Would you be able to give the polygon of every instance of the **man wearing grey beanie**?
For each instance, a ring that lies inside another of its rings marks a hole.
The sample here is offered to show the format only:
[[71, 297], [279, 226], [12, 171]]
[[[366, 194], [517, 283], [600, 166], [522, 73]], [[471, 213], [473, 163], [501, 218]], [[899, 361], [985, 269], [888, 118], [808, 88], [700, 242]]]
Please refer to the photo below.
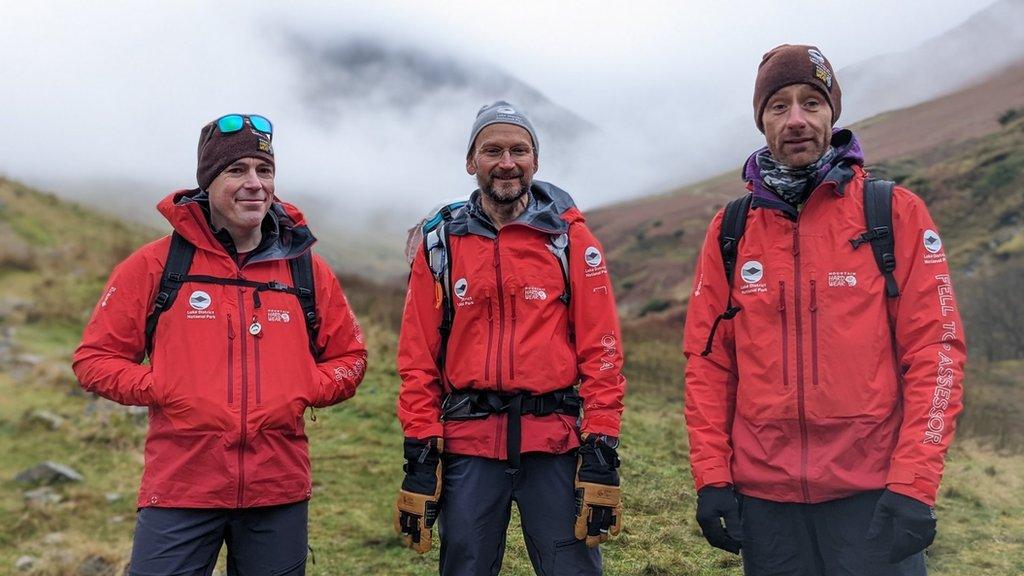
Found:
[[518, 506], [530, 559], [537, 574], [601, 574], [599, 545], [622, 528], [617, 451], [625, 387], [621, 335], [603, 251], [567, 192], [532, 177], [539, 168], [537, 133], [524, 111], [502, 100], [481, 108], [471, 129], [465, 167], [478, 186], [465, 204], [450, 206], [424, 227], [424, 242], [413, 260], [399, 344], [398, 365], [402, 381], [397, 410], [405, 435], [405, 473], [395, 513], [396, 528], [407, 545], [422, 553], [431, 549], [431, 526], [439, 520], [441, 575], [493, 575], [500, 572], [512, 502]]
[[833, 67], [816, 46], [786, 44], [767, 51], [758, 67], [753, 100], [755, 126], [764, 134], [766, 145], [749, 156], [743, 172], [749, 194], [728, 203], [709, 224], [687, 309], [683, 348], [686, 356], [685, 409], [697, 503], [697, 521], [711, 546], [742, 555], [747, 576], [922, 576], [926, 573], [924, 551], [936, 536], [935, 500], [961, 402], [965, 344], [942, 241], [923, 201], [906, 188], [869, 176], [858, 140], [851, 130], [837, 127], [843, 95]]

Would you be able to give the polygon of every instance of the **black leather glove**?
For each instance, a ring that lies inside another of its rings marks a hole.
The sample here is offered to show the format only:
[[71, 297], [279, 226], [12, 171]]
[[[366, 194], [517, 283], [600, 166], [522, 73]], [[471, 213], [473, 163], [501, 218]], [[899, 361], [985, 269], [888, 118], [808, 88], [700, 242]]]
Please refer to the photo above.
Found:
[[578, 451], [578, 462], [575, 482], [576, 504], [576, 519], [574, 530], [577, 539], [586, 541], [587, 546], [592, 548], [614, 536], [619, 534], [622, 524], [622, 515], [620, 493], [620, 480], [618, 470], [620, 462], [617, 452], [618, 438], [589, 434], [584, 436], [583, 441]]
[[[740, 516], [739, 505], [732, 486], [722, 487], [706, 486], [698, 491], [696, 519], [706, 540], [714, 547], [733, 553], [738, 554], [742, 544], [743, 536]], [[724, 519], [724, 529], [722, 524]]]
[[443, 439], [435, 437], [426, 440], [406, 438], [404, 444], [404, 453], [406, 462], [404, 466], [405, 475], [397, 502], [394, 517], [395, 530], [401, 535], [404, 544], [422, 554], [431, 549], [431, 530], [439, 511], [439, 501], [442, 489], [442, 466], [440, 457], [443, 447]]
[[936, 519], [933, 508], [918, 500], [886, 489], [877, 502], [867, 536], [868, 540], [878, 538], [890, 522], [892, 527], [892, 539], [889, 548], [889, 562], [897, 563], [925, 549], [932, 544], [936, 535]]

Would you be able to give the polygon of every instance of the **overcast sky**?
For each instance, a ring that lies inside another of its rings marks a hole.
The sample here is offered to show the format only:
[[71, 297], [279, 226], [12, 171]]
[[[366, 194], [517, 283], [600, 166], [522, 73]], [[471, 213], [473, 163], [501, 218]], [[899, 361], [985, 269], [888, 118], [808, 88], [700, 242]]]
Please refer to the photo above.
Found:
[[[293, 190], [316, 194], [359, 212], [399, 206], [414, 210], [471, 191], [474, 183], [464, 172], [465, 137], [478, 104], [424, 119], [371, 110], [327, 130], [300, 100], [306, 69], [298, 65], [289, 37], [326, 46], [355, 36], [454, 57], [473, 66], [501, 68], [598, 126], [602, 135], [586, 147], [586, 161], [560, 164], [558, 158], [542, 158], [539, 176], [569, 189], [585, 207], [657, 190], [697, 171], [720, 123], [749, 112], [753, 78], [762, 52], [782, 42], [817, 44], [838, 70], [878, 54], [906, 50], [953, 27], [990, 2], [939, 0], [896, 2], [891, 0], [752, 2], [479, 2], [280, 2], [138, 1], [64, 2], [3, 0], [0, 28], [0, 174], [53, 187], [109, 179], [140, 183], [140, 206], [152, 206], [161, 192], [194, 185], [196, 137], [203, 122], [227, 112], [261, 112], [275, 121], [279, 192]], [[759, 139], [751, 119], [749, 147]]]

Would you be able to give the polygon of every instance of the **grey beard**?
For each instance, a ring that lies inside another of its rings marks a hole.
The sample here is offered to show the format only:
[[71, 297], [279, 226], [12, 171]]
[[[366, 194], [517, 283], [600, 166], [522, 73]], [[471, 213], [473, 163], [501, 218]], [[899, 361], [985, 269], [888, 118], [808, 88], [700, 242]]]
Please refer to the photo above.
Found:
[[521, 199], [529, 190], [529, 184], [520, 181], [519, 193], [511, 197], [499, 197], [494, 191], [493, 183], [490, 183], [481, 187], [481, 192], [491, 200], [498, 204], [507, 205], [513, 204]]

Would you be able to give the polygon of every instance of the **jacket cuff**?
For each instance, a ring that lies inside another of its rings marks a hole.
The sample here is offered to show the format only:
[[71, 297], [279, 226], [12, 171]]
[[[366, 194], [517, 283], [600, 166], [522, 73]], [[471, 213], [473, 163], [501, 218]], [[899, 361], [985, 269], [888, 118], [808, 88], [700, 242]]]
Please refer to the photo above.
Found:
[[698, 473], [694, 471], [694, 478], [695, 490], [698, 491], [704, 487], [710, 485], [717, 485], [721, 486], [733, 484], [731, 472], [727, 466], [720, 466], [711, 468]]
[[404, 437], [425, 441], [432, 437], [444, 438], [444, 427], [442, 423], [439, 422], [421, 426], [410, 427], [404, 431]]
[[886, 482], [886, 488], [893, 492], [916, 499], [930, 506], [934, 506], [939, 482], [939, 478], [932, 474], [923, 474], [908, 467], [893, 464], [890, 469]]
[[620, 433], [621, 418], [617, 413], [609, 412], [592, 411], [584, 416], [580, 429], [581, 434], [587, 433], [619, 437]]

